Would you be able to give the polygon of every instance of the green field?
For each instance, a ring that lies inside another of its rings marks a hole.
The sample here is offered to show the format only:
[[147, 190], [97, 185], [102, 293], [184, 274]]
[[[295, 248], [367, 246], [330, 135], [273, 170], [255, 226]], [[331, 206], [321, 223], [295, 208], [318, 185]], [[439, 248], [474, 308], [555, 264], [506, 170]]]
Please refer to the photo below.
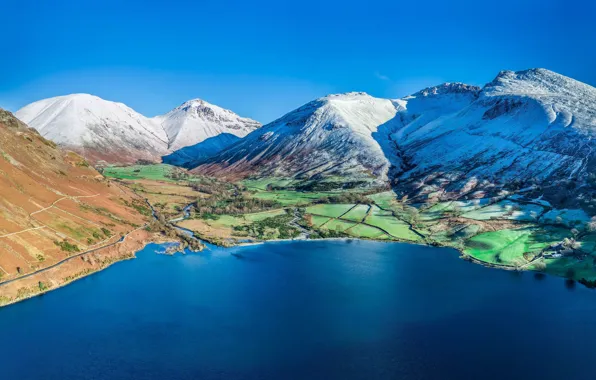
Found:
[[331, 219], [330, 221], [326, 223], [323, 227], [325, 229], [343, 232], [343, 231], [356, 225], [356, 223], [341, 220], [337, 219]]
[[280, 215], [285, 215], [286, 213], [284, 209], [278, 209], [274, 210], [248, 214], [234, 215], [220, 215], [216, 216], [216, 219], [206, 219], [206, 223], [213, 226], [227, 227], [231, 228], [235, 226], [249, 224], [255, 222], [261, 221], [268, 218]]
[[527, 263], [523, 256], [525, 252], [536, 253], [552, 243], [557, 242], [570, 235], [568, 231], [563, 229], [547, 227], [543, 228], [527, 227], [514, 230], [503, 230], [483, 233], [475, 236], [466, 242], [466, 246], [464, 252], [482, 261], [489, 263], [516, 267]]
[[397, 197], [395, 193], [392, 191], [385, 191], [387, 192], [378, 193], [366, 196], [382, 208], [386, 209], [390, 209], [392, 204], [395, 203]]
[[263, 191], [267, 191], [268, 185], [282, 187], [289, 186], [296, 181], [292, 179], [282, 178], [262, 178], [260, 179], [251, 179], [243, 180], [242, 183], [247, 189], [252, 190]]
[[378, 238], [382, 236], [387, 236], [384, 232], [377, 228], [369, 226], [362, 224], [358, 224], [347, 230], [346, 232], [356, 237], [373, 238]]
[[313, 226], [318, 228], [319, 227], [320, 227], [331, 219], [332, 218], [321, 216], [313, 215], [311, 216], [312, 224]]
[[372, 214], [366, 218], [365, 223], [381, 228], [395, 238], [413, 241], [418, 241], [421, 239], [420, 236], [410, 230], [408, 225], [405, 223], [392, 216], [389, 216], [381, 212], [374, 210]]
[[351, 204], [321, 204], [317, 205], [306, 207], [306, 212], [309, 213], [335, 218], [339, 217], [350, 210], [355, 205]]
[[175, 167], [165, 164], [157, 164], [153, 165], [137, 165], [122, 167], [106, 167], [103, 172], [104, 176], [113, 178], [134, 180], [137, 179], [144, 179], [164, 181], [174, 181], [171, 179], [166, 177], [169, 173], [173, 171]]
[[344, 219], [351, 220], [357, 222], [361, 222], [367, 215], [368, 211], [370, 207], [369, 205], [356, 205], [341, 218]]
[[256, 213], [246, 214], [243, 215], [244, 219], [250, 222], [262, 221], [264, 219], [280, 215], [285, 215], [287, 212], [283, 209], [275, 209], [277, 210], [273, 210], [261, 212]]
[[284, 190], [277, 191], [261, 191], [250, 195], [251, 197], [256, 198], [276, 201], [285, 206], [296, 205], [305, 205], [310, 204], [319, 199], [330, 196], [340, 194], [336, 192], [300, 192]]

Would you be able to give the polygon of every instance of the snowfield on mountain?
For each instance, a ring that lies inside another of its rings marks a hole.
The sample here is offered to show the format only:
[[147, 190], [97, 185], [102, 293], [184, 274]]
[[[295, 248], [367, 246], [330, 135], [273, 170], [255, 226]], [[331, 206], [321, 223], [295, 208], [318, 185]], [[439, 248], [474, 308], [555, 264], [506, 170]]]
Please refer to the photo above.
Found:
[[227, 133], [240, 137], [261, 126], [257, 121], [240, 117], [230, 111], [197, 99], [185, 103], [165, 115], [152, 118], [145, 117], [123, 104], [104, 100], [96, 96], [85, 94], [72, 94], [38, 101], [28, 105], [16, 112], [16, 116], [40, 132], [42, 136], [83, 155], [93, 163], [104, 161], [111, 163], [129, 164], [139, 160], [160, 161], [160, 157], [180, 148], [197, 144], [208, 138]]
[[[508, 71], [502, 72], [479, 92], [476, 99], [458, 110], [428, 117], [426, 112], [435, 113], [424, 107], [413, 109], [409, 105], [419, 97], [407, 100], [406, 108], [401, 114], [403, 123], [391, 137], [408, 163], [402, 162], [396, 175], [399, 181], [414, 181], [418, 187], [428, 187], [429, 192], [435, 189], [462, 190], [470, 181], [477, 182], [477, 186], [499, 184], [515, 182], [526, 183], [542, 183], [571, 178], [580, 179], [587, 177], [588, 169], [593, 168], [592, 137], [596, 123], [596, 89], [571, 79], [544, 69], [535, 69], [515, 73]], [[427, 96], [442, 100], [441, 94]], [[451, 102], [446, 98], [446, 105]]]
[[340, 95], [331, 95], [313, 101], [252, 133], [215, 156], [208, 159], [195, 170], [202, 173], [237, 177], [246, 176], [257, 172], [261, 175], [311, 177], [315, 175], [351, 175], [355, 177], [367, 177], [385, 180], [390, 163], [383, 150], [392, 148], [384, 145], [388, 140], [381, 137], [391, 131], [398, 108], [392, 100], [375, 98], [364, 93], [350, 93]]
[[427, 89], [398, 100], [378, 99], [363, 93], [332, 95], [313, 101], [252, 133], [214, 156], [200, 162], [195, 172], [234, 178], [253, 176], [285, 176], [303, 178], [340, 175], [351, 178], [369, 178], [375, 181], [389, 180], [395, 188], [432, 196], [462, 195], [475, 191], [493, 191], [504, 184], [519, 183], [530, 185], [570, 179], [585, 181], [594, 166], [592, 137], [596, 126], [596, 88], [544, 69], [532, 69], [518, 72], [504, 71], [482, 88], [458, 83], [448, 83]]
[[207, 139], [218, 135], [222, 133], [228, 133], [241, 138], [261, 126], [261, 124], [254, 120], [241, 117], [231, 111], [222, 108], [199, 99], [195, 99], [184, 103], [165, 115], [155, 117], [153, 120], [159, 124], [166, 133], [168, 137], [169, 149], [173, 151], [192, 145], [199, 143]]

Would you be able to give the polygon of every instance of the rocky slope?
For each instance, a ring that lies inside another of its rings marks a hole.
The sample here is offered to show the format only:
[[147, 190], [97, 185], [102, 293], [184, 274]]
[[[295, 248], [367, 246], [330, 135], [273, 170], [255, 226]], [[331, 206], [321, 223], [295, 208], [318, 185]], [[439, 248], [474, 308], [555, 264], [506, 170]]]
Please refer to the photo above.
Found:
[[133, 163], [139, 160], [160, 161], [160, 157], [183, 147], [195, 145], [208, 138], [227, 132], [240, 138], [261, 125], [255, 121], [240, 117], [232, 112], [199, 100], [189, 101], [165, 115], [152, 118], [145, 117], [123, 104], [104, 100], [98, 97], [86, 94], [72, 94], [38, 101], [28, 105], [17, 111], [16, 116], [40, 132], [42, 136], [84, 156], [94, 164], [101, 161], [124, 164]]

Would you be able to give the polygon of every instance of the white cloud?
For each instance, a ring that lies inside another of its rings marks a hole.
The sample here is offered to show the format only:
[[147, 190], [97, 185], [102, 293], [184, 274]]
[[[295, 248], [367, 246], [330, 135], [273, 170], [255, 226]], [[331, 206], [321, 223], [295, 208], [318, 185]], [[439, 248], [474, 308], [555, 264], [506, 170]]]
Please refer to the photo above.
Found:
[[376, 77], [381, 80], [386, 81], [391, 81], [391, 80], [388, 76], [384, 75], [377, 71], [377, 72], [374, 73], [375, 77]]

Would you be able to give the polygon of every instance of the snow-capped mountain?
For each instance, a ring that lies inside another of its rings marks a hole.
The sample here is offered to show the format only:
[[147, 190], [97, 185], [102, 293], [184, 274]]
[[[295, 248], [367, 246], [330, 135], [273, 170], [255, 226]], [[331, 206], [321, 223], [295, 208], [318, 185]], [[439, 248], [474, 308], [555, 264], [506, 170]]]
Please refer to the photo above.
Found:
[[330, 95], [311, 102], [287, 114], [281, 118], [257, 130], [203, 163], [195, 170], [207, 174], [216, 173], [233, 177], [244, 176], [257, 172], [263, 175], [282, 176], [312, 176], [318, 174], [335, 175], [344, 175], [348, 174], [385, 179], [390, 163], [385, 154], [387, 139], [383, 137], [393, 130], [391, 126], [394, 121], [399, 105], [390, 100], [375, 98], [364, 93], [349, 93], [338, 95]]
[[[426, 192], [445, 190], [455, 192], [476, 188], [480, 189], [500, 184], [523, 183], [546, 183], [569, 178], [582, 179], [593, 167], [593, 137], [596, 132], [596, 89], [585, 84], [544, 69], [534, 69], [519, 72], [503, 71], [477, 94], [477, 99], [466, 106], [445, 111], [438, 116], [431, 107], [410, 107], [418, 98], [406, 99], [405, 110], [400, 113], [404, 122], [391, 137], [403, 158], [395, 181], [408, 184]], [[445, 103], [445, 110], [452, 105], [452, 101], [438, 97], [437, 101]]]
[[156, 123], [121, 103], [107, 101], [95, 96], [86, 94], [74, 94], [41, 100], [28, 105], [17, 111], [15, 115], [30, 126], [34, 128], [44, 137], [72, 150], [79, 152], [91, 161], [104, 160], [110, 162], [133, 162], [139, 159], [153, 160], [167, 151], [167, 136], [164, 130]]
[[427, 89], [398, 100], [379, 99], [360, 93], [333, 95], [314, 101], [261, 128], [200, 164], [194, 171], [204, 173], [240, 177], [253, 174], [291, 176], [368, 174], [382, 180], [388, 177], [396, 187], [429, 195], [454, 193], [460, 195], [474, 189], [483, 190], [509, 184], [551, 183], [560, 179], [583, 179], [594, 169], [593, 138], [596, 133], [596, 88], [544, 69], [533, 69], [519, 72], [504, 71], [482, 88], [458, 83], [448, 83]]
[[261, 124], [254, 120], [241, 117], [231, 111], [206, 102], [200, 99], [196, 99], [185, 102], [165, 115], [156, 117], [153, 120], [157, 122], [167, 134], [170, 150], [174, 151], [187, 146], [199, 143], [209, 138], [225, 133], [239, 137], [243, 137], [261, 126]]
[[232, 112], [199, 100], [189, 101], [165, 115], [152, 118], [145, 117], [123, 104], [109, 101], [87, 94], [75, 94], [41, 100], [28, 105], [16, 112], [16, 116], [37, 130], [45, 137], [69, 149], [79, 152], [92, 162], [105, 161], [111, 163], [133, 163], [140, 159], [155, 161], [159, 161], [161, 156], [171, 153], [176, 149], [197, 144], [208, 138], [224, 133], [243, 136], [261, 125], [256, 121], [240, 117]]

